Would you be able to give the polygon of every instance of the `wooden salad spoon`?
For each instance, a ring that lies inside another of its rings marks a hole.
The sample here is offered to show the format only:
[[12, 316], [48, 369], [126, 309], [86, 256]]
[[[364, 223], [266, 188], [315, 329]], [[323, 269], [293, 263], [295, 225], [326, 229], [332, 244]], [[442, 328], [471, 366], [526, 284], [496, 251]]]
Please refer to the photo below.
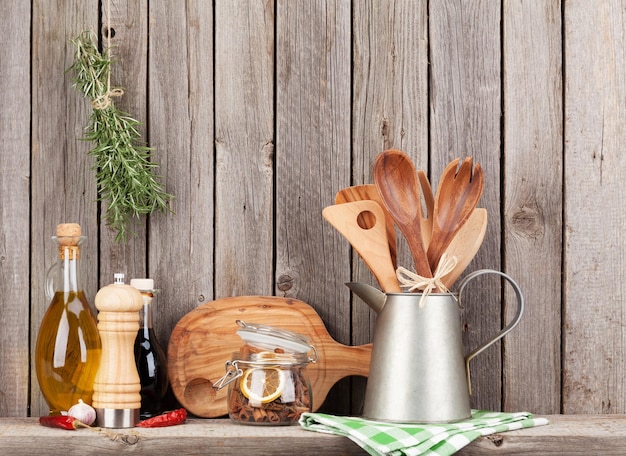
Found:
[[422, 238], [421, 226], [422, 214], [422, 206], [420, 196], [420, 190], [417, 173], [411, 160], [404, 152], [397, 150], [387, 150], [378, 155], [375, 161], [373, 169], [374, 182], [384, 204], [391, 215], [395, 223], [403, 234], [406, 240], [412, 255], [416, 273], [423, 277], [432, 278], [432, 273], [428, 261]]
[[484, 184], [484, 176], [481, 166], [477, 163], [473, 166], [472, 157], [467, 157], [456, 172], [460, 159], [455, 159], [445, 168], [440, 179], [436, 194], [433, 222], [432, 238], [427, 251], [428, 262], [432, 270], [436, 270], [437, 266], [442, 255], [456, 234], [470, 216], [482, 195]]

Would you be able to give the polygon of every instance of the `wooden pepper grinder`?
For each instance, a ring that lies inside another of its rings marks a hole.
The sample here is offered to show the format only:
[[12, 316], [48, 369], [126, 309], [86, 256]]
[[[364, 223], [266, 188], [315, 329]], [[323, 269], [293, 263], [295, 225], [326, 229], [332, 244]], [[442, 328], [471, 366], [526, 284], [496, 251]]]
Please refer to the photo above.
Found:
[[143, 298], [138, 290], [124, 283], [124, 274], [115, 274], [114, 283], [100, 289], [95, 298], [95, 305], [98, 310], [98, 328], [102, 344], [101, 363], [94, 382], [93, 406], [96, 411], [96, 426], [108, 428], [132, 428], [139, 422], [141, 401], [140, 391], [141, 387], [134, 356], [134, 343], [139, 327], [139, 311], [143, 306]]

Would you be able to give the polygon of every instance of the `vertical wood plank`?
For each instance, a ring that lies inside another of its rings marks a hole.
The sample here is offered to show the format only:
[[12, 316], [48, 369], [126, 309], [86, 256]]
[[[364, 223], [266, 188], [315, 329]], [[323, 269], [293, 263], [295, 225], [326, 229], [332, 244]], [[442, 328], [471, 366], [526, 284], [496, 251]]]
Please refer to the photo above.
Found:
[[213, 216], [214, 212], [213, 197], [214, 174], [213, 159], [213, 16], [212, 3], [199, 0], [180, 2], [157, 0], [150, 2], [149, 59], [149, 136], [151, 145], [156, 148], [152, 155], [160, 166], [159, 170], [167, 190], [175, 196], [173, 207], [175, 215], [154, 215], [149, 222], [149, 258], [148, 272], [162, 291], [158, 301], [158, 335], [160, 342], [166, 346], [172, 329], [182, 316], [200, 304], [213, 299]]
[[239, 0], [235, 1], [220, 1], [216, 3], [215, 82], [216, 151], [215, 228], [215, 297], [242, 295], [272, 295], [274, 287], [273, 274], [273, 197], [274, 110], [273, 106], [274, 34], [274, 5], [272, 1]]
[[[101, 14], [102, 20], [101, 29], [105, 46], [107, 34], [106, 30], [109, 24], [113, 31], [110, 41], [113, 63], [111, 85], [124, 87], [124, 95], [114, 100], [117, 107], [142, 123], [139, 129], [143, 142], [148, 142], [146, 123], [147, 113], [147, 71], [148, 49], [147, 43], [148, 27], [148, 0], [110, 0], [110, 17], [109, 21], [109, 2], [103, 0]], [[139, 220], [133, 219], [130, 228], [136, 236], [129, 236], [126, 243], [115, 243], [115, 237], [117, 233], [105, 224], [106, 208], [102, 207], [100, 234], [100, 262], [99, 287], [112, 283], [114, 273], [120, 272], [125, 273], [127, 283], [133, 278], [146, 277], [146, 222], [143, 218]], [[158, 167], [154, 173], [159, 173]]]
[[624, 315], [626, 259], [624, 245], [624, 228], [626, 224], [626, 157], [623, 147], [626, 136], [626, 82], [623, 71], [626, 66], [625, 3], [618, 0], [608, 0], [600, 2], [570, 1], [565, 3], [565, 45], [566, 67], [565, 92], [565, 219], [563, 361], [563, 413], [624, 413], [626, 409], [625, 392], [626, 388]]
[[[32, 184], [31, 207], [31, 345], [33, 354], [40, 323], [49, 303], [44, 293], [45, 270], [57, 260], [55, 247], [50, 237], [55, 234], [57, 223], [78, 222], [88, 239], [81, 249], [81, 281], [94, 311], [93, 299], [97, 290], [98, 242], [95, 172], [91, 169], [94, 161], [86, 155], [90, 146], [82, 140], [88, 116], [89, 103], [72, 87], [71, 76], [65, 71], [74, 61], [74, 46], [69, 41], [85, 29], [97, 29], [98, 1], [69, 1], [53, 3], [37, 0], [32, 3], [33, 18], [32, 35]], [[50, 411], [40, 392], [31, 356], [31, 415], [36, 416]]]
[[[560, 358], [562, 221], [562, 70], [561, 9], [560, 2], [547, 1], [535, 2], [504, 1], [504, 20], [504, 138], [505, 150], [504, 185], [506, 199], [504, 203], [504, 255], [506, 272], [518, 281], [526, 300], [525, 314], [519, 326], [504, 339], [504, 408], [508, 410], [530, 410], [536, 413], [551, 414], [560, 412]], [[506, 315], [510, 319], [515, 306], [513, 294], [508, 291], [506, 307], [514, 307]]]
[[[403, 150], [410, 155], [416, 167], [428, 170], [428, 43], [427, 10], [425, 1], [399, 1], [395, 2], [355, 2], [353, 6], [353, 40], [352, 171], [351, 184], [356, 185], [373, 183], [372, 168], [375, 157], [384, 150], [392, 148]], [[352, 344], [357, 345], [371, 342], [376, 318], [374, 313], [358, 297], [353, 297], [352, 324]], [[369, 270], [357, 255], [353, 254], [353, 266], [352, 280], [367, 283], [379, 287]], [[357, 413], [364, 394], [364, 380], [355, 380], [353, 412]], [[400, 263], [411, 268], [410, 256], [405, 243], [401, 238], [398, 242]]]
[[[431, 64], [430, 109], [430, 130], [432, 185], [436, 188], [442, 171], [453, 158], [471, 156], [483, 167], [485, 175], [485, 190], [479, 206], [486, 208], [489, 214], [489, 223], [482, 247], [466, 271], [472, 271], [486, 267], [500, 270], [501, 227], [500, 218], [500, 137], [501, 95], [500, 68], [501, 64], [500, 33], [501, 4], [488, 0], [446, 0], [429, 3], [430, 57]], [[466, 330], [464, 340], [467, 350], [473, 349], [499, 330], [501, 318], [499, 285], [487, 280], [483, 288], [478, 284], [469, 286], [463, 318]], [[473, 392], [472, 407], [498, 410], [501, 406], [501, 367], [500, 344], [495, 344], [471, 362]]]
[[[351, 26], [350, 2], [346, 0], [290, 1], [277, 1], [277, 56], [276, 185], [277, 194], [276, 209], [276, 258], [277, 293], [295, 297], [312, 305], [318, 312], [328, 328], [331, 335], [341, 342], [348, 343], [350, 339], [350, 312], [349, 295], [343, 283], [350, 275], [350, 263], [347, 242], [321, 217], [322, 208], [333, 203], [335, 193], [350, 180], [350, 48]], [[338, 410], [347, 410], [349, 396], [344, 392], [327, 400]]]
[[0, 23], [2, 30], [12, 38], [11, 44], [0, 46], [0, 91], [3, 95], [3, 102], [0, 108], [0, 209], [0, 317], [0, 416], [27, 416], [29, 401], [29, 304], [29, 238], [30, 139], [30, 95], [28, 82], [30, 78], [30, 25], [31, 19], [30, 4], [15, 0], [2, 3], [0, 7]]

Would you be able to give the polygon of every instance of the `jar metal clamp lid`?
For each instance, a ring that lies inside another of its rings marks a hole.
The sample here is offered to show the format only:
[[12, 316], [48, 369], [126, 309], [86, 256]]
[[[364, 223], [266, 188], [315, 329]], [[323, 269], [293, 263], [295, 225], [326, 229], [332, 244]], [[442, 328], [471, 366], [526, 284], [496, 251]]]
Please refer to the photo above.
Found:
[[266, 325], [251, 323], [247, 323], [241, 320], [237, 320], [236, 322], [240, 329], [236, 332], [243, 340], [243, 341], [252, 345], [264, 348], [268, 350], [273, 350], [280, 348], [288, 352], [295, 353], [307, 353], [312, 350], [314, 351], [315, 360], [308, 360], [314, 363], [317, 359], [317, 353], [315, 347], [310, 344], [310, 340], [306, 337], [294, 332]]
[[[307, 337], [294, 332], [266, 325], [251, 323], [247, 323], [242, 320], [235, 320], [240, 329], [236, 331], [245, 343], [273, 353], [272, 357], [255, 357], [251, 360], [232, 359], [225, 362], [226, 374], [212, 385], [215, 389], [219, 390], [241, 376], [243, 372], [237, 363], [255, 363], [279, 365], [283, 364], [288, 365], [307, 363], [316, 363], [318, 359], [317, 349], [312, 345]], [[309, 352], [313, 352], [311, 356], [307, 356]]]

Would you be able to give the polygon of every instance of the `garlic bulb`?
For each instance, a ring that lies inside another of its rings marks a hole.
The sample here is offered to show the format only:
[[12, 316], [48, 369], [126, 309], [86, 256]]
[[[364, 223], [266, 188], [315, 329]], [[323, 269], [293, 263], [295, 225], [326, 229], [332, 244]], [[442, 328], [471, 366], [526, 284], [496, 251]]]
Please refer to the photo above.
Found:
[[68, 410], [67, 415], [72, 417], [87, 425], [91, 425], [96, 419], [96, 414], [95, 409], [88, 404], [84, 403], [82, 399], [79, 399], [79, 403], [74, 405]]

